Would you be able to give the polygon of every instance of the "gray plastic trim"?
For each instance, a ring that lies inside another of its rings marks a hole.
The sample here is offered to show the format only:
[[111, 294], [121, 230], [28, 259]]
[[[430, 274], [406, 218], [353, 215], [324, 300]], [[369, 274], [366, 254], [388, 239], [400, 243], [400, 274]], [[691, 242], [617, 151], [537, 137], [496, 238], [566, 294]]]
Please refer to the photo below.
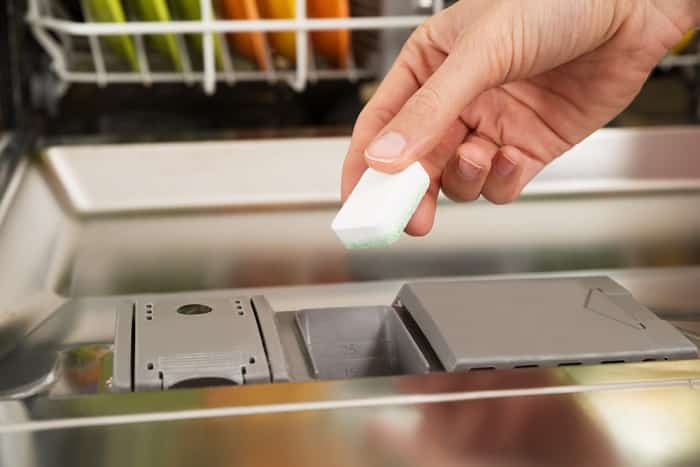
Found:
[[112, 390], [116, 392], [128, 392], [132, 390], [132, 335], [132, 329], [134, 313], [134, 304], [129, 302], [117, 307], [115, 323], [115, 333], [113, 353], [113, 363]]
[[254, 296], [251, 300], [258, 319], [258, 323], [267, 355], [271, 376], [273, 382], [288, 382], [290, 379], [288, 364], [285, 357], [275, 317], [275, 313], [267, 300], [264, 296]]
[[[136, 391], [167, 389], [199, 380], [215, 380], [238, 384], [270, 382], [270, 374], [256, 318], [251, 306], [250, 297], [214, 298], [199, 300], [172, 297], [136, 302], [134, 317], [135, 332], [134, 353], [134, 386]], [[184, 314], [177, 311], [187, 305], [195, 305], [185, 309], [196, 314]]]
[[589, 278], [468, 281], [445, 281], [410, 283], [403, 286], [396, 299], [409, 312], [431, 344], [447, 371], [507, 368], [523, 366], [550, 366], [696, 358], [699, 349], [676, 329], [636, 302], [626, 290], [608, 277]]
[[425, 373], [430, 371], [429, 364], [396, 312], [392, 307], [378, 306], [300, 310], [295, 314], [296, 322], [312, 365], [314, 377], [320, 379], [335, 379]]

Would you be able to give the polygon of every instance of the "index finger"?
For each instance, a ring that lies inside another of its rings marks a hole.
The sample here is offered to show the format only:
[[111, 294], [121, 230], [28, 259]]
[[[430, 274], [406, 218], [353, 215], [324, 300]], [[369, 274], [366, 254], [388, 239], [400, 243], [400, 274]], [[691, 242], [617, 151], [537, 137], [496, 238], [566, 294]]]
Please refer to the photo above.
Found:
[[365, 161], [364, 154], [365, 150], [383, 128], [390, 122], [403, 106], [408, 99], [419, 89], [420, 85], [404, 58], [406, 51], [407, 44], [382, 82], [359, 116], [354, 127], [350, 145], [343, 167], [341, 186], [341, 200], [345, 201], [368, 166]]

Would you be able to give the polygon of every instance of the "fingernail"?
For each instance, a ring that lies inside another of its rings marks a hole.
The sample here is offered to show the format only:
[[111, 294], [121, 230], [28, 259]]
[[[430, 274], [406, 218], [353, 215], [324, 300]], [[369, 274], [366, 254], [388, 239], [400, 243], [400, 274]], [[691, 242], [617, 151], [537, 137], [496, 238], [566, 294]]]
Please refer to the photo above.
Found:
[[493, 169], [496, 174], [500, 176], [505, 177], [511, 174], [516, 168], [516, 164], [501, 153], [496, 157], [494, 164]]
[[470, 180], [475, 180], [479, 178], [483, 171], [483, 169], [470, 161], [460, 158], [458, 162], [458, 168], [460, 173], [465, 179]]
[[406, 145], [406, 140], [400, 133], [394, 132], [389, 132], [374, 140], [366, 150], [366, 154], [367, 158], [377, 161], [384, 162], [392, 162], [400, 157], [403, 150]]

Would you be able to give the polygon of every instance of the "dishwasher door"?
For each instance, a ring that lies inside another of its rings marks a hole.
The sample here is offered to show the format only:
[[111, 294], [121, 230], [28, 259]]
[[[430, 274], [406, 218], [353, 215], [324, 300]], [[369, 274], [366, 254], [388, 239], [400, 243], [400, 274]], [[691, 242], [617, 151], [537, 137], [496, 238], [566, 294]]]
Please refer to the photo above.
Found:
[[[481, 371], [445, 371], [448, 360], [399, 293], [406, 283], [466, 281], [589, 280], [605, 275], [623, 286], [640, 306], [696, 347], [700, 307], [700, 159], [695, 154], [700, 131], [690, 128], [661, 128], [648, 130], [601, 130], [545, 171], [515, 204], [497, 207], [481, 201], [460, 206], [441, 199], [435, 229], [426, 239], [406, 238], [383, 250], [345, 251], [328, 227], [338, 207], [339, 170], [349, 139], [331, 138], [254, 141], [52, 146], [21, 162], [0, 204], [0, 362], [20, 362], [2, 375], [2, 384], [18, 381], [0, 402], [0, 465], [242, 464], [333, 465], [458, 465], [472, 463], [503, 465], [692, 465], [699, 461], [698, 436], [700, 362], [684, 352], [678, 361], [662, 361], [627, 363], [580, 359], [585, 365]], [[242, 385], [219, 387], [211, 377], [196, 387], [181, 388], [183, 369], [207, 368]], [[187, 330], [158, 337], [181, 319], [213, 319], [221, 309], [229, 313], [188, 337]], [[621, 313], [592, 288], [581, 303], [598, 313]], [[144, 337], [155, 344], [120, 365], [118, 351]], [[131, 392], [135, 364], [156, 390]], [[137, 317], [144, 326], [164, 324], [142, 335], [132, 322]], [[338, 307], [369, 312], [338, 315]], [[478, 337], [498, 347], [512, 342]], [[246, 331], [229, 339], [223, 329]], [[344, 345], [326, 338], [333, 330]], [[191, 347], [178, 354], [178, 341]], [[345, 361], [339, 374], [334, 359]]]

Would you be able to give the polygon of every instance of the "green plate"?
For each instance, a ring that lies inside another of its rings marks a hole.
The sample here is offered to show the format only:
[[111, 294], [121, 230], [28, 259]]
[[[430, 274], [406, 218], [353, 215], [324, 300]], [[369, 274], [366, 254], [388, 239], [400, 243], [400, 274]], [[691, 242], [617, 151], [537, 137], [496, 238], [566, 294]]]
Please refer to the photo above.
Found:
[[[122, 23], [126, 22], [126, 17], [121, 0], [85, 0], [85, 5], [92, 20], [96, 22]], [[106, 36], [105, 40], [118, 56], [127, 61], [131, 68], [136, 71], [140, 70], [134, 44], [130, 36], [124, 35], [115, 35], [113, 36]]]
[[[196, 21], [201, 20], [200, 0], [171, 0], [171, 4], [176, 15], [183, 20]], [[215, 59], [219, 69], [223, 69], [224, 55], [223, 48], [221, 42], [221, 36], [218, 34], [214, 34]], [[188, 39], [194, 48], [198, 53], [202, 53], [203, 47], [203, 39], [202, 34], [188, 34]]]
[[[171, 21], [170, 11], [166, 0], [131, 0], [130, 5], [140, 18], [145, 21]], [[176, 37], [172, 34], [161, 34], [157, 35], [149, 35], [148, 39], [159, 52], [168, 55], [177, 71], [182, 71], [182, 59], [181, 50], [177, 42]]]

